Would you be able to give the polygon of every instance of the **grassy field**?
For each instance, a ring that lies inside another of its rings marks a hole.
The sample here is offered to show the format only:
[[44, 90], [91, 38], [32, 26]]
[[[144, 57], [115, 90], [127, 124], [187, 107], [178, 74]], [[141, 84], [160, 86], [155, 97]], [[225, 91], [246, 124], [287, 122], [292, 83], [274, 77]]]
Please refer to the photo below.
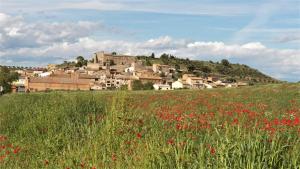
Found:
[[88, 168], [182, 168], [226, 168], [230, 169], [237, 168], [280, 168], [284, 169], [293, 168], [300, 168], [300, 84], [285, 84], [242, 88], [236, 89], [222, 89], [191, 91], [187, 90], [160, 92], [149, 91], [139, 92], [128, 92], [124, 91], [116, 92], [60, 92], [4, 95], [0, 99], [0, 168], [10, 169], [57, 168], [67, 169]]

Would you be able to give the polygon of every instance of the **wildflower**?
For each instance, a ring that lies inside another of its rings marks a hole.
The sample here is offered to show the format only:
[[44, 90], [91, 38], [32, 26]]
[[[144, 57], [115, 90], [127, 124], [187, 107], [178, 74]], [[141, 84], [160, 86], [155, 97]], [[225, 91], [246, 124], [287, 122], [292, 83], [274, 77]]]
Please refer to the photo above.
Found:
[[234, 118], [233, 123], [232, 121], [232, 125], [238, 125], [239, 122], [237, 118]]
[[137, 136], [139, 139], [142, 138], [142, 134], [141, 133], [137, 133]]
[[112, 154], [112, 160], [115, 161], [117, 160], [117, 158], [116, 154]]
[[21, 148], [20, 147], [16, 147], [13, 151], [14, 154], [16, 154], [20, 152]]
[[167, 142], [167, 144], [172, 145], [174, 145], [174, 140], [173, 139], [169, 139]]
[[96, 169], [96, 167], [94, 166], [92, 167], [90, 168], [92, 169]]
[[44, 163], [46, 166], [50, 163], [49, 162], [48, 160], [45, 160]]
[[293, 124], [295, 125], [295, 126], [300, 124], [300, 120], [299, 117], [296, 117], [294, 120]]
[[210, 149], [210, 152], [213, 156], [216, 152], [216, 151], [212, 146]]

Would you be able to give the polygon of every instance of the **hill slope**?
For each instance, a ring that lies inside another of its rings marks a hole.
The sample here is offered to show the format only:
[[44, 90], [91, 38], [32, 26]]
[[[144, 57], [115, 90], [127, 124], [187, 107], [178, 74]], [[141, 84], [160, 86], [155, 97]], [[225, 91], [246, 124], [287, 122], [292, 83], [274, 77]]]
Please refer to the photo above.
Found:
[[178, 58], [167, 54], [163, 54], [158, 58], [143, 56], [137, 56], [138, 59], [143, 61], [147, 65], [149, 66], [155, 63], [162, 64], [170, 65], [174, 66], [177, 70], [181, 70], [184, 73], [192, 73], [199, 76], [217, 76], [221, 77], [230, 81], [245, 81], [255, 83], [277, 83], [282, 82], [269, 76], [264, 74], [258, 70], [252, 68], [246, 65], [242, 64], [235, 64], [229, 63], [229, 61], [224, 59], [220, 62], [206, 61], [193, 60]]

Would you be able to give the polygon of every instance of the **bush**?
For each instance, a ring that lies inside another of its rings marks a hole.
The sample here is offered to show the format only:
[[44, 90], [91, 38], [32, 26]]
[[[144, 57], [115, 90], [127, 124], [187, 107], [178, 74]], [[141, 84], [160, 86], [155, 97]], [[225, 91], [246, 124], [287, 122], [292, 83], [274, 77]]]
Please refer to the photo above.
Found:
[[153, 83], [149, 82], [148, 82], [144, 84], [139, 80], [134, 80], [132, 84], [132, 90], [152, 90], [153, 88]]

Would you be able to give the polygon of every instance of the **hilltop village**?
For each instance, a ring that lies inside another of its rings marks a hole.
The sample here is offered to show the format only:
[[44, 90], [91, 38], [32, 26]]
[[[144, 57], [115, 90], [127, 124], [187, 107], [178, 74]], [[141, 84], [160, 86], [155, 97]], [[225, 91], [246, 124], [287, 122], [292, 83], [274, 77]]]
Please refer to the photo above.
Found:
[[[91, 61], [79, 67], [70, 66], [63, 67], [53, 64], [49, 64], [47, 68], [29, 69], [16, 70], [20, 76], [18, 81], [13, 82], [12, 86], [13, 92], [34, 92], [58, 90], [81, 90], [85, 91], [94, 90], [102, 90], [125, 89], [131, 90], [148, 89], [163, 90], [186, 89], [208, 89], [222, 87], [226, 88], [244, 86], [249, 85], [244, 82], [228, 82], [221, 77], [213, 76], [200, 77], [185, 70], [176, 68], [174, 66], [159, 64], [146, 65], [143, 61], [134, 56], [120, 55], [113, 53], [110, 54], [102, 52], [96, 52], [93, 56]], [[180, 74], [180, 78], [173, 78], [179, 76], [177, 75]]]

